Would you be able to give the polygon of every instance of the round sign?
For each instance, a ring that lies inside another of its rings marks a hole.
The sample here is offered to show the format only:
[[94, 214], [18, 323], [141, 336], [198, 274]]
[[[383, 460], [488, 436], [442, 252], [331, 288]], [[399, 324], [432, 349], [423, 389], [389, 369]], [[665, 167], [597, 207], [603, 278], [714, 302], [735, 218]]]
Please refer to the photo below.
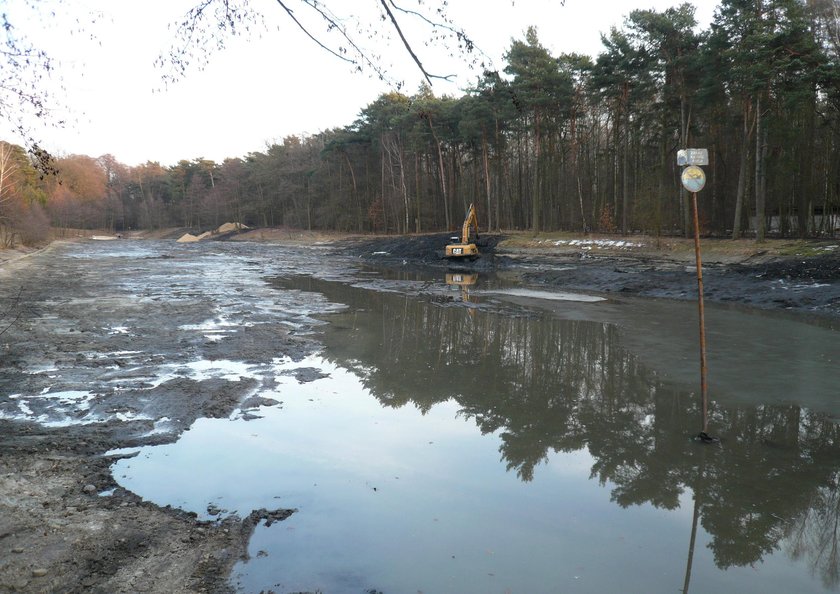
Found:
[[705, 186], [706, 178], [704, 171], [699, 166], [691, 165], [684, 169], [681, 175], [681, 181], [684, 188], [689, 191], [695, 193], [700, 191]]

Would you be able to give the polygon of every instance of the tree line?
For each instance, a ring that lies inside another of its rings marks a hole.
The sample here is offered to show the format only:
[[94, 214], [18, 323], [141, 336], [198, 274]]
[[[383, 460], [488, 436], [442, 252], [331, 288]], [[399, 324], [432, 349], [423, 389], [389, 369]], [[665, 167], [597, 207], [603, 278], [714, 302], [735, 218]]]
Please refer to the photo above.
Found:
[[469, 203], [475, 203], [483, 229], [678, 234], [690, 232], [688, 195], [681, 187], [675, 151], [689, 147], [708, 147], [707, 184], [698, 197], [703, 233], [725, 236], [834, 236], [840, 228], [840, 6], [836, 0], [722, 0], [708, 29], [699, 30], [692, 5], [686, 3], [663, 11], [635, 10], [602, 37], [603, 48], [595, 58], [578, 54], [553, 55], [541, 43], [536, 27], [511, 41], [502, 71], [485, 71], [460, 97], [436, 96], [425, 83], [413, 95], [386, 92], [361, 110], [356, 122], [309, 136], [291, 136], [260, 151], [219, 163], [201, 158], [166, 166], [151, 162], [130, 168], [108, 155], [97, 158], [75, 155], [54, 159], [58, 175], [39, 178], [22, 149], [4, 143], [0, 158], [0, 227], [4, 238], [35, 236], [48, 220], [55, 227], [109, 228], [117, 231], [171, 227], [209, 229], [231, 219], [252, 226], [284, 226], [314, 230], [387, 233], [426, 232], [457, 228]]

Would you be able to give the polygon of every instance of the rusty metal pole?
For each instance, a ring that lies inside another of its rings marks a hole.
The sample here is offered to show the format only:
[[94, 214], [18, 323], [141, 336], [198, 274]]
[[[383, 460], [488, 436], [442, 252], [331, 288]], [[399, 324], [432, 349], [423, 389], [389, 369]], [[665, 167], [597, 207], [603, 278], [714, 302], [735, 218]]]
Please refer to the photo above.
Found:
[[705, 331], [703, 289], [702, 266], [700, 247], [699, 224], [697, 201], [697, 192], [692, 193], [694, 228], [694, 236], [698, 290], [699, 326], [700, 348], [701, 390], [702, 406], [702, 432], [706, 435], [708, 427], [708, 405], [706, 361], [706, 348]]

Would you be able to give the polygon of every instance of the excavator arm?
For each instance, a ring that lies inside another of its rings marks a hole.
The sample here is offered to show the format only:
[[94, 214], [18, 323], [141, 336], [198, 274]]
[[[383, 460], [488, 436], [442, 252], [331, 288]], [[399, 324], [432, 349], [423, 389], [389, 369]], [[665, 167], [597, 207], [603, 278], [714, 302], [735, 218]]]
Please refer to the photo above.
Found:
[[478, 223], [475, 209], [473, 204], [470, 204], [468, 212], [462, 227], [461, 242], [465, 244], [471, 243], [471, 239], [470, 232], [471, 228], [475, 228], [475, 238], [478, 239]]
[[[474, 259], [479, 256], [478, 249], [474, 242], [478, 237], [478, 225], [476, 212], [473, 204], [470, 205], [462, 227], [460, 242], [451, 243], [445, 247], [444, 257], [453, 259]], [[474, 229], [475, 233], [474, 239], [470, 236], [470, 232]]]

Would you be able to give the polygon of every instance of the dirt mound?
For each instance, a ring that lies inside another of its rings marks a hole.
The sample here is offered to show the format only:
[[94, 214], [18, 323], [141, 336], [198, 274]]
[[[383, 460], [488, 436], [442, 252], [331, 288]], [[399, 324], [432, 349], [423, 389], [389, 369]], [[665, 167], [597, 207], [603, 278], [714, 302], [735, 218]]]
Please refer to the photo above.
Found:
[[240, 223], [229, 223], [223, 224], [214, 230], [202, 232], [198, 236], [188, 232], [184, 234], [175, 241], [179, 243], [190, 243], [200, 241], [207, 239], [218, 240], [222, 240], [229, 239], [230, 237], [250, 228]]
[[238, 222], [228, 222], [223, 224], [216, 229], [214, 233], [227, 233], [250, 229], [245, 225]]
[[[347, 241], [343, 246], [347, 252], [374, 262], [380, 262], [387, 265], [402, 265], [447, 266], [452, 263], [443, 257], [445, 246], [452, 241], [452, 233], [438, 233], [436, 234], [387, 237]], [[481, 255], [475, 263], [476, 267], [491, 266], [496, 252], [496, 247], [505, 237], [501, 235], [482, 235], [476, 242]]]
[[816, 282], [840, 280], [840, 253], [831, 253], [821, 256], [816, 256], [805, 259], [801, 258], [794, 258], [782, 259], [751, 266], [742, 266], [738, 268], [740, 272], [762, 278], [767, 278]]

